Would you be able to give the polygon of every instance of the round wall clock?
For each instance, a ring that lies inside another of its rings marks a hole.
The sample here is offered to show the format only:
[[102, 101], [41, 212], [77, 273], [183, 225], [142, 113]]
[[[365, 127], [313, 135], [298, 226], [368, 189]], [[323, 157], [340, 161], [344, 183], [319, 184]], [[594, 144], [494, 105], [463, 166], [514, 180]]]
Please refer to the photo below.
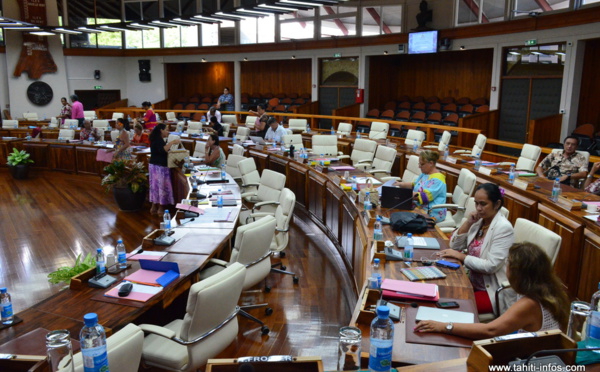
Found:
[[27, 95], [30, 101], [34, 104], [39, 106], [43, 106], [49, 104], [53, 97], [53, 91], [51, 87], [47, 83], [38, 81], [31, 84], [30, 85], [27, 90]]

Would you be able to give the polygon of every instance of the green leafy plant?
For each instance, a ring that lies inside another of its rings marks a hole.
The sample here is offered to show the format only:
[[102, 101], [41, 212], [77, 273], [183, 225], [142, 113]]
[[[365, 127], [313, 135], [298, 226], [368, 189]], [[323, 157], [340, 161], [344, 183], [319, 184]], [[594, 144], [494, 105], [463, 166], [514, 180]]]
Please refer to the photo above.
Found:
[[127, 187], [134, 193], [141, 192], [145, 192], [149, 186], [147, 170], [143, 163], [132, 160], [116, 160], [104, 168], [104, 172], [108, 174], [103, 179], [101, 184], [109, 191], [113, 187], [118, 187], [122, 188]]
[[15, 148], [13, 148], [13, 152], [8, 155], [7, 160], [7, 164], [10, 166], [14, 166], [27, 164], [34, 163], [34, 161], [30, 158], [30, 154], [23, 150], [20, 151]]
[[74, 267], [62, 267], [53, 272], [48, 275], [48, 281], [53, 284], [57, 284], [63, 282], [68, 283], [71, 278], [91, 268], [95, 267], [96, 263], [95, 259], [89, 251], [83, 260], [81, 260], [82, 254], [78, 255]]

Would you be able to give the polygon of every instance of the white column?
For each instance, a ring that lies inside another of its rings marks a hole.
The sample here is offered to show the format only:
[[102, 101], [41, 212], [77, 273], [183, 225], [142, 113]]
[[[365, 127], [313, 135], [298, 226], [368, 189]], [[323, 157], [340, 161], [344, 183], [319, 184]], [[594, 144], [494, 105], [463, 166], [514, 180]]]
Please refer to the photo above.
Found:
[[577, 124], [578, 110], [583, 66], [585, 50], [585, 41], [572, 38], [567, 40], [565, 65], [564, 65], [562, 86], [561, 93], [560, 112], [564, 114], [563, 119], [561, 133], [561, 140], [573, 131]]
[[235, 60], [234, 63], [234, 88], [235, 110], [237, 111], [241, 111], [241, 64], [239, 60]]

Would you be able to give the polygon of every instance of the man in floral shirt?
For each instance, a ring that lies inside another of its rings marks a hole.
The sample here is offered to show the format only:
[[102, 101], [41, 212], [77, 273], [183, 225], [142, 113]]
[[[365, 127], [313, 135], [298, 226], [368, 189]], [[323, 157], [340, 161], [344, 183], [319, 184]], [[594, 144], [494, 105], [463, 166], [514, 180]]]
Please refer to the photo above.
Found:
[[564, 150], [561, 152], [552, 152], [540, 163], [536, 169], [536, 173], [541, 177], [546, 177], [553, 180], [558, 177], [561, 183], [569, 184], [572, 182], [586, 177], [588, 170], [588, 164], [584, 155], [576, 152], [579, 141], [577, 137], [567, 136], [564, 142]]

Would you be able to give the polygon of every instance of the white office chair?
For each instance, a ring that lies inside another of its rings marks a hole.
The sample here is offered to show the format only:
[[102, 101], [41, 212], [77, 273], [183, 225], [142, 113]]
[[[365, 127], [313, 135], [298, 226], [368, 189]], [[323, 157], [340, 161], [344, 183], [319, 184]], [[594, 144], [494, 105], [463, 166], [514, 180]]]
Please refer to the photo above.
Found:
[[[141, 328], [133, 324], [129, 324], [106, 339], [107, 347], [108, 360], [111, 372], [137, 372], [139, 367], [141, 358], [144, 341], [144, 333]], [[74, 355], [72, 361], [75, 372], [84, 372], [82, 352], [79, 352]], [[64, 368], [61, 361], [60, 371], [68, 371], [69, 369]]]
[[237, 125], [237, 119], [236, 115], [222, 115], [221, 120], [221, 124], [230, 124]]
[[202, 133], [202, 124], [201, 122], [193, 121], [188, 121], [188, 126], [186, 132], [187, 133], [191, 135], [192, 134], [198, 134]]
[[63, 125], [62, 124], [62, 128], [70, 128], [72, 127], [77, 128], [79, 125], [79, 121], [76, 119], [65, 119], [65, 121]]
[[116, 112], [114, 112], [112, 116], [112, 120], [116, 120], [120, 118], [124, 118], [124, 113]]
[[116, 143], [117, 140], [119, 136], [119, 130], [112, 130], [110, 133], [112, 143]]
[[[452, 194], [448, 193], [447, 195], [451, 198], [451, 203], [436, 205], [430, 205], [428, 209], [447, 208], [445, 221], [437, 222], [436, 225], [445, 233], [451, 232], [461, 224], [464, 216], [467, 202], [469, 197], [471, 197], [474, 191], [476, 183], [476, 176], [470, 171], [466, 169], [462, 169], [460, 173], [456, 186]], [[452, 213], [452, 209], [456, 211]]]
[[398, 181], [409, 182], [413, 183], [422, 172], [419, 167], [419, 156], [415, 155], [410, 155], [407, 162], [406, 167], [401, 178], [395, 177], [381, 177], [381, 181], [385, 182], [391, 179], [394, 179]]
[[288, 124], [289, 129], [294, 130], [301, 131], [302, 133], [306, 132], [307, 124], [307, 119], [289, 119]]
[[205, 157], [205, 148], [206, 142], [196, 141], [195, 144], [193, 156], [195, 158], [204, 159]]
[[[396, 177], [390, 177], [391, 172], [397, 153], [396, 149], [381, 145], [380, 144], [377, 148], [374, 159], [370, 164], [366, 164], [365, 171], [369, 172], [376, 178], [380, 180], [386, 179], [386, 181], [393, 178], [400, 179]], [[363, 167], [364, 162], [363, 164], [358, 164], [357, 167]]]
[[320, 154], [332, 156], [342, 155], [342, 153], [338, 151], [337, 142], [337, 135], [321, 135], [312, 135], [312, 149], [309, 150], [314, 154]]
[[301, 134], [288, 134], [283, 136], [283, 141], [286, 147], [290, 148], [290, 145], [294, 145], [295, 151], [299, 150], [304, 149], [304, 146]]
[[[538, 146], [528, 144], [524, 144], [519, 157], [515, 166], [515, 169], [518, 170], [530, 172], [534, 172], [537, 163], [541, 154], [541, 148]], [[512, 165], [515, 163], [507, 162], [500, 162], [499, 165]]]
[[246, 115], [245, 123], [246, 127], [252, 130], [253, 129], [254, 129], [257, 116], [248, 115], [247, 117]]
[[38, 114], [35, 112], [26, 112], [28, 113], [23, 113], [23, 118], [28, 121], [35, 121], [39, 120], [38, 118]]
[[60, 129], [59, 132], [58, 139], [61, 140], [73, 140], [75, 135], [75, 130], [71, 129]]
[[96, 112], [93, 110], [89, 110], [91, 111], [84, 111], [84, 118], [85, 120], [89, 120], [91, 121], [97, 119]]
[[381, 122], [372, 122], [371, 125], [369, 133], [369, 139], [374, 139], [374, 140], [387, 138], [388, 133], [389, 129], [389, 123]]
[[377, 146], [377, 142], [372, 140], [364, 139], [355, 139], [354, 146], [352, 152], [350, 156], [344, 155], [338, 156], [339, 159], [350, 158], [354, 167], [360, 167], [360, 163], [365, 163], [364, 167], [370, 166], [370, 165], [373, 160]]
[[466, 154], [470, 152], [469, 156], [475, 157], [482, 154], [487, 140], [487, 137], [482, 134], [478, 134], [476, 141], [472, 149], [473, 150], [457, 150], [453, 153], [456, 154]]
[[338, 125], [337, 134], [341, 134], [346, 136], [350, 136], [353, 128], [352, 124], [348, 123], [339, 123]]
[[258, 211], [270, 213], [274, 213], [276, 208], [272, 203], [279, 200], [281, 192], [285, 186], [286, 176], [280, 173], [267, 169], [264, 170], [257, 183], [258, 172], [253, 158], [248, 158], [238, 162], [238, 167], [240, 171], [242, 179], [241, 187], [245, 190], [240, 196], [246, 201], [254, 204], [253, 208]]
[[242, 126], [238, 126], [236, 132], [236, 138], [237, 140], [242, 142], [248, 140], [250, 135], [250, 129], [246, 127]]
[[231, 154], [227, 157], [226, 164], [226, 173], [230, 175], [236, 182], [242, 179], [241, 177], [241, 173], [238, 166], [238, 163], [243, 160], [246, 159], [244, 156], [234, 155], [236, 154]]
[[59, 124], [59, 120], [55, 117], [51, 117], [50, 119], [49, 128], [58, 128]]
[[223, 136], [225, 137], [229, 137], [230, 125], [231, 124], [227, 124], [223, 123], [222, 125], [223, 129]]
[[110, 126], [108, 120], [93, 120], [92, 123], [92, 127], [101, 130], [108, 130], [106, 129]]
[[166, 115], [166, 120], [169, 121], [177, 121], [177, 117], [175, 113], [176, 112], [167, 112]]
[[18, 120], [3, 120], [2, 123], [2, 128], [7, 129], [16, 129], [18, 128], [19, 124]]
[[245, 149], [243, 146], [236, 144], [233, 145], [232, 154], [240, 156], [245, 157], [246, 150]]
[[417, 143], [419, 147], [423, 144], [422, 143], [425, 139], [425, 133], [421, 131], [410, 129], [409, 129], [405, 140], [405, 144], [406, 146], [411, 148], [413, 147], [415, 142]]
[[451, 133], [448, 131], [444, 131], [440, 139], [440, 141], [438, 145], [431, 145], [423, 146], [423, 148], [428, 149], [437, 149], [437, 151], [443, 152], [449, 144], [451, 140]]
[[207, 360], [216, 356], [236, 339], [238, 332], [238, 324], [237, 315], [240, 309], [237, 305], [246, 277], [247, 270], [242, 263], [232, 262], [228, 267], [192, 285], [189, 292], [185, 315], [183, 319], [177, 319], [169, 323], [164, 327], [146, 324], [139, 325], [147, 335], [144, 340], [143, 355], [144, 364], [168, 370], [185, 372], [198, 370]]
[[292, 129], [286, 128], [283, 129], [285, 130], [287, 135], [290, 135], [294, 134]]

